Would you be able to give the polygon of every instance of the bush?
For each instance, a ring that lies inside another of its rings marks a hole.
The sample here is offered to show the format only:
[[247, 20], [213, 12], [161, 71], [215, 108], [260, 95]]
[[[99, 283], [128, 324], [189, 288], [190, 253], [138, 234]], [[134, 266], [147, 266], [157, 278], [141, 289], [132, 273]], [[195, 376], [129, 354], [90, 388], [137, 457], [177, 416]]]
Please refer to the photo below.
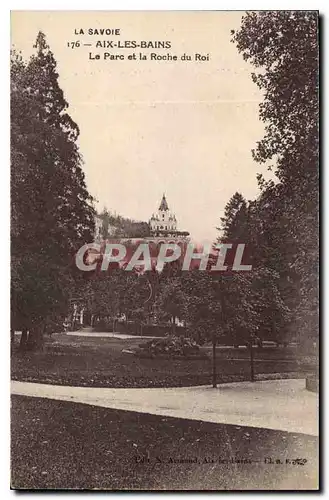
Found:
[[141, 357], [184, 357], [188, 358], [193, 357], [204, 357], [204, 354], [200, 350], [200, 346], [193, 340], [189, 338], [173, 336], [167, 336], [166, 338], [154, 339], [143, 344], [141, 344], [139, 348], [135, 353]]

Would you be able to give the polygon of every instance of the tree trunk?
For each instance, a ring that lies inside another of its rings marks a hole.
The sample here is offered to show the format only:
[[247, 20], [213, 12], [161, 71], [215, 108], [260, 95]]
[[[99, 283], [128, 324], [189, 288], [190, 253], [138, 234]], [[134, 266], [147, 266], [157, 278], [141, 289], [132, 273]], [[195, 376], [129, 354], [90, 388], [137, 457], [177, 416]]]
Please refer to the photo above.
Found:
[[253, 344], [252, 339], [249, 343], [250, 355], [250, 379], [253, 383], [255, 381], [254, 372], [254, 357]]
[[34, 327], [29, 331], [28, 342], [27, 340], [28, 347], [32, 350], [42, 350], [44, 345], [43, 330], [42, 326], [40, 325]]
[[213, 388], [217, 388], [217, 381], [216, 362], [216, 338], [217, 337], [213, 336], [212, 343], [212, 362], [213, 366], [211, 367], [213, 368], [212, 373], [212, 382]]
[[11, 339], [11, 346], [14, 346], [15, 340], [15, 332], [14, 328], [12, 328], [10, 329]]
[[22, 330], [22, 332], [20, 342], [20, 350], [26, 350], [28, 337], [28, 332], [27, 328], [24, 327]]
[[175, 335], [176, 330], [175, 326], [176, 328], [176, 321], [175, 323], [176, 316], [172, 316], [172, 334]]

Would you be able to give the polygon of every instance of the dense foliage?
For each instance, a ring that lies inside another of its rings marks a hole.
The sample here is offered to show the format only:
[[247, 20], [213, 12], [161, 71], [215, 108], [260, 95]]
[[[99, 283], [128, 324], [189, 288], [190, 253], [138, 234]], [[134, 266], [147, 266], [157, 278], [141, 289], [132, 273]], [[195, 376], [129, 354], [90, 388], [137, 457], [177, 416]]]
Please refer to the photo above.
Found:
[[133, 219], [123, 217], [117, 214], [114, 214], [105, 207], [99, 216], [102, 220], [102, 237], [105, 239], [109, 237], [116, 237], [139, 238], [146, 237], [150, 235], [150, 228], [147, 222], [139, 221], [131, 220]]
[[12, 328], [24, 329], [23, 341], [27, 340], [27, 330], [30, 330], [30, 341], [41, 343], [42, 333], [46, 322], [66, 313], [69, 295], [79, 280], [74, 263], [74, 254], [82, 244], [92, 240], [94, 228], [94, 214], [91, 198], [87, 190], [82, 169], [82, 159], [76, 142], [79, 135], [79, 128], [67, 112], [68, 104], [59, 85], [55, 58], [46, 43], [45, 36], [40, 31], [36, 41], [36, 53], [26, 62], [13, 51], [11, 61], [11, 245], [12, 259], [11, 304]]
[[190, 338], [186, 338], [182, 336], [179, 337], [172, 335], [161, 339], [154, 339], [143, 344], [136, 350], [136, 354], [140, 357], [184, 357], [188, 358], [195, 357], [206, 357], [200, 351], [200, 347], [195, 341]]
[[286, 327], [288, 337], [297, 336], [301, 343], [307, 344], [318, 337], [318, 207], [319, 157], [319, 75], [318, 14], [314, 11], [264, 11], [255, 13], [248, 13], [243, 17], [241, 28], [233, 34], [233, 41], [245, 59], [257, 69], [252, 78], [265, 95], [260, 107], [260, 118], [265, 124], [265, 135], [258, 143], [254, 153], [255, 161], [273, 168], [277, 180], [265, 182], [261, 173], [258, 177], [261, 193], [260, 197], [249, 205], [249, 219], [246, 224], [251, 246], [253, 250], [254, 265], [273, 269], [278, 274], [278, 286], [285, 304], [291, 311], [290, 319]]

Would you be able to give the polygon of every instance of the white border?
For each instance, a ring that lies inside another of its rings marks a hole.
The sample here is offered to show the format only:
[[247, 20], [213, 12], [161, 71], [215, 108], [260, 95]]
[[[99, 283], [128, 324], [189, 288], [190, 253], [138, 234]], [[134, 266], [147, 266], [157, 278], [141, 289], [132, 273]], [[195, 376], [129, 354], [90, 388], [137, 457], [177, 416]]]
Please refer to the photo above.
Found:
[[201, 2], [197, 0], [169, 0], [165, 1], [161, 0], [154, 2], [147, 0], [94, 0], [91, 2], [80, 0], [78, 3], [73, 0], [44, 0], [46, 1], [38, 0], [27, 1], [21, 0], [13, 0], [8, 3], [11, 10], [87, 10], [91, 11], [100, 10], [115, 10], [119, 11], [128, 10], [209, 10], [238, 10], [242, 11], [249, 10], [313, 10], [318, 9], [324, 12], [326, 4], [325, 0], [315, 3], [305, 0], [293, 1], [285, 0], [267, 1], [255, 0], [249, 4], [240, 0], [223, 0], [220, 2], [217, 0], [204, 0]]

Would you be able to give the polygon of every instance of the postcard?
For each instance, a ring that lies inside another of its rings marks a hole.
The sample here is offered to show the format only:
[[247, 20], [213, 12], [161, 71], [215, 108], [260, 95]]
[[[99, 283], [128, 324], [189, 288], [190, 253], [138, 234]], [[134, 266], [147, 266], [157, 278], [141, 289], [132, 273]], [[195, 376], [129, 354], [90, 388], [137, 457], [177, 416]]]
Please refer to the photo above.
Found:
[[319, 489], [319, 437], [318, 414], [319, 370], [319, 12], [315, 11], [35, 11], [11, 12], [11, 488], [17, 490], [195, 491], [306, 491]]

